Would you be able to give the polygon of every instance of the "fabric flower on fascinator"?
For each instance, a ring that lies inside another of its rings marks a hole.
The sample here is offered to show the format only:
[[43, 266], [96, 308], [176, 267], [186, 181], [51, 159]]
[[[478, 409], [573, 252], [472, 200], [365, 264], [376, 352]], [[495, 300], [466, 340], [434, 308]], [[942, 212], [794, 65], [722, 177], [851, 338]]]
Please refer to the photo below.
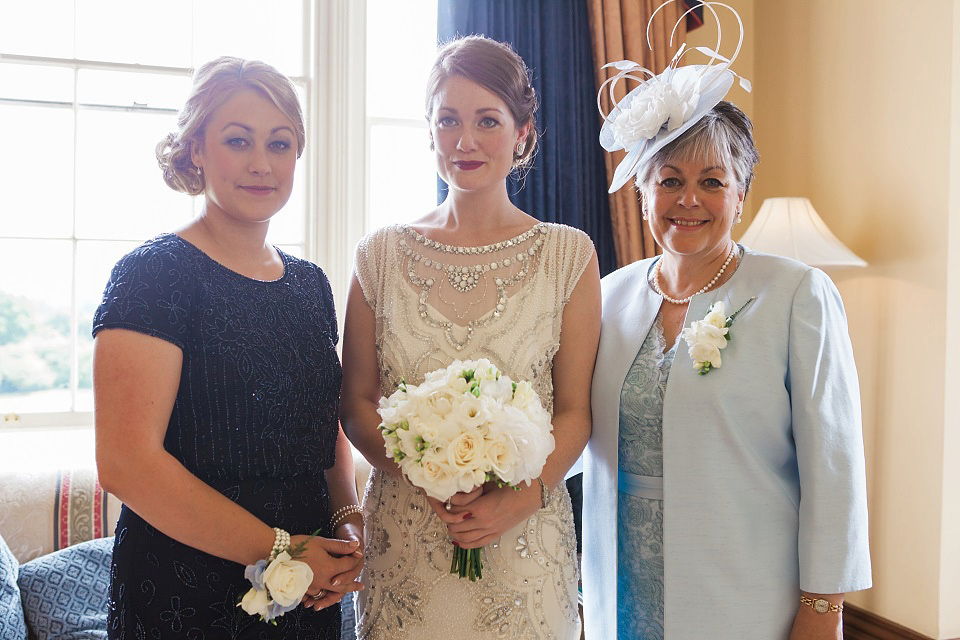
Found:
[[[683, 43], [666, 69], [659, 75], [630, 60], [608, 63], [603, 68], [615, 68], [617, 73], [605, 81], [598, 92], [598, 109], [605, 120], [598, 139], [606, 151], [625, 150], [626, 156], [617, 167], [609, 192], [615, 192], [634, 176], [643, 162], [696, 123], [725, 97], [737, 76], [729, 67], [738, 55], [743, 41], [743, 27], [739, 15], [729, 6], [719, 2], [704, 2], [703, 6], [717, 19], [718, 31], [716, 50], [703, 47], [688, 48]], [[740, 38], [733, 56], [729, 59], [717, 54], [722, 41], [717, 14], [711, 5], [718, 5], [729, 10], [736, 16], [740, 29]], [[603, 111], [601, 100], [605, 88], [609, 90], [610, 103], [616, 103], [614, 92], [617, 82], [630, 78], [642, 84], [629, 93], [606, 115]], [[679, 66], [683, 57], [694, 50], [709, 57], [708, 64]], [[667, 0], [654, 11], [647, 26], [647, 41], [651, 49], [650, 29], [653, 19], [663, 7], [674, 2]], [[748, 92], [751, 88], [748, 80], [740, 76], [740, 85]], [[671, 45], [677, 26], [692, 9], [681, 15], [671, 34]]]

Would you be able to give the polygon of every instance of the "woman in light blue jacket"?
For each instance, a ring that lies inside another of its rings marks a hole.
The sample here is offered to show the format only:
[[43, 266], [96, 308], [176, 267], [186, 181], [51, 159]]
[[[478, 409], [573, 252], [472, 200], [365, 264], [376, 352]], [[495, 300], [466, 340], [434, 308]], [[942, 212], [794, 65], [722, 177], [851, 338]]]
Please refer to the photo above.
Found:
[[[748, 118], [732, 104], [720, 101], [733, 81], [732, 72], [714, 67], [703, 72], [696, 108], [679, 127], [618, 146], [630, 152], [610, 191], [634, 175], [642, 195], [644, 218], [663, 255], [631, 264], [604, 278], [602, 333], [593, 385], [593, 435], [584, 455], [583, 582], [587, 639], [630, 638], [680, 640], [816, 640], [841, 638], [843, 593], [867, 588], [871, 585], [858, 381], [841, 298], [830, 279], [822, 272], [792, 260], [753, 252], [731, 240], [758, 159]], [[650, 87], [642, 86], [620, 103], [604, 127], [608, 149], [630, 138], [616, 118]], [[664, 81], [684, 83], [678, 72]]]

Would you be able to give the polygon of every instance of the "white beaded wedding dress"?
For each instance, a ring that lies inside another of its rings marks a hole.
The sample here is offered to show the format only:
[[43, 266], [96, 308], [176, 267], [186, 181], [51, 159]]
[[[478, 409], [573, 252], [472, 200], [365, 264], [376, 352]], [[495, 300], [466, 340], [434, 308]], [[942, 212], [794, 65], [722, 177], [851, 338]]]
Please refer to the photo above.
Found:
[[[559, 346], [563, 309], [594, 251], [589, 237], [574, 228], [542, 222], [515, 238], [483, 247], [456, 247], [433, 242], [406, 225], [387, 227], [365, 237], [357, 249], [356, 270], [362, 291], [376, 318], [377, 354], [383, 395], [390, 395], [401, 381], [421, 383], [425, 374], [459, 360], [486, 358], [512, 378], [529, 380], [551, 414], [553, 406], [552, 362]], [[453, 548], [444, 526], [420, 494], [407, 480], [374, 469], [364, 495], [365, 538], [364, 591], [358, 593], [358, 637], [363, 640], [412, 640], [441, 638], [446, 640], [535, 639], [575, 640], [581, 634], [577, 605], [578, 569], [570, 498], [563, 484], [552, 493], [549, 504], [483, 549], [483, 578], [474, 583], [449, 572]]]

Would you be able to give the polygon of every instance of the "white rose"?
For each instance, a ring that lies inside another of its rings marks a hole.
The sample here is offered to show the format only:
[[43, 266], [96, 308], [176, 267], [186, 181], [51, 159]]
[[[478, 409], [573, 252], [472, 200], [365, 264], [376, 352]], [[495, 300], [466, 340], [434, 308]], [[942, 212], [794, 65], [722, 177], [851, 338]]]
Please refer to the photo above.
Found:
[[303, 562], [295, 560], [286, 552], [281, 552], [267, 567], [263, 574], [263, 581], [273, 600], [283, 608], [300, 602], [307, 589], [313, 580], [314, 575], [310, 566]]
[[456, 473], [471, 472], [481, 466], [485, 449], [483, 437], [474, 430], [467, 430], [462, 432], [453, 439], [447, 449], [447, 461], [450, 467]]
[[444, 461], [437, 458], [432, 454], [427, 454], [420, 464], [411, 465], [407, 474], [412, 484], [423, 489], [429, 496], [444, 502], [457, 492], [456, 478], [450, 473]]
[[512, 481], [514, 465], [517, 458], [517, 451], [515, 443], [511, 439], [505, 438], [498, 438], [494, 440], [488, 440], [486, 451], [486, 458], [492, 470], [500, 479], [508, 482]]
[[250, 589], [243, 597], [239, 605], [248, 615], [256, 615], [264, 618], [268, 617], [270, 600], [266, 590], [262, 590]]

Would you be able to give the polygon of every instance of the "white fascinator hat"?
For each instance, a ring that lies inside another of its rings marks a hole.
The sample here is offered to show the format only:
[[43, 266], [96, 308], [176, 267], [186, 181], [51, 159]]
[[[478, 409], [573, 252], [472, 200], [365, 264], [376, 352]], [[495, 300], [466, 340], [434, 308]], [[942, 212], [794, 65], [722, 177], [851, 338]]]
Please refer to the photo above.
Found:
[[[597, 105], [604, 122], [599, 137], [600, 144], [607, 151], [625, 150], [627, 154], [616, 169], [609, 191], [613, 193], [634, 177], [641, 166], [654, 154], [694, 125], [723, 99], [737, 78], [746, 92], [751, 90], [750, 82], [732, 71], [730, 67], [739, 54], [743, 41], [743, 24], [737, 11], [722, 2], [702, 2], [702, 6], [712, 14], [718, 25], [717, 43], [714, 49], [703, 47], [689, 48], [683, 43], [665, 70], [659, 75], [630, 60], [607, 63], [603, 68], [613, 67], [619, 72], [605, 81], [598, 92]], [[729, 60], [719, 54], [722, 38], [719, 19], [714, 6], [728, 9], [736, 18], [740, 29], [738, 45]], [[630, 79], [642, 83], [616, 104], [614, 91], [617, 82]], [[706, 64], [679, 66], [684, 56], [695, 51], [710, 58]], [[652, 49], [650, 31], [653, 19], [662, 8], [675, 0], [667, 0], [654, 11], [648, 22], [646, 34], [648, 45]], [[600, 99], [605, 89], [609, 91], [610, 103], [616, 105], [609, 113], [604, 114]], [[671, 46], [678, 26], [694, 8], [681, 15], [671, 33]]]

